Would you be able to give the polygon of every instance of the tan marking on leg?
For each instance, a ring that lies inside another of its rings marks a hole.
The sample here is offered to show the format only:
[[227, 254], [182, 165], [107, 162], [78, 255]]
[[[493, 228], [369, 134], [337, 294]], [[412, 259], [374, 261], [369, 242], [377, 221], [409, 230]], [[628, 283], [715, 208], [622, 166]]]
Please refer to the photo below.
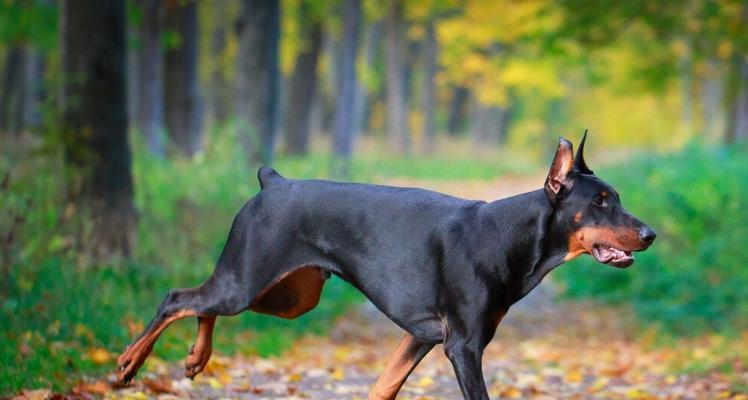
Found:
[[137, 372], [151, 352], [154, 344], [162, 332], [172, 323], [180, 319], [197, 315], [195, 311], [186, 309], [176, 312], [142, 334], [137, 341], [131, 344], [118, 359], [119, 370], [117, 375], [120, 381], [124, 381], [128, 378], [132, 378]]
[[370, 400], [389, 400], [394, 399], [405, 381], [415, 367], [430, 349], [434, 346], [417, 341], [413, 336], [407, 333], [389, 359], [384, 370], [370, 391], [368, 398]]
[[212, 352], [212, 337], [216, 316], [210, 316], [208, 317], [198, 317], [198, 328], [197, 337], [195, 343], [191, 348], [185, 364], [185, 377], [192, 379], [204, 369], [210, 359]]
[[579, 211], [575, 213], [574, 218], [574, 223], [575, 223], [579, 224], [581, 221], [583, 216], [581, 211]]
[[260, 293], [251, 303], [250, 309], [256, 312], [267, 314], [289, 319], [295, 318], [314, 308], [318, 304], [325, 279], [323, 274], [317, 267], [308, 265], [299, 267], [280, 276]]

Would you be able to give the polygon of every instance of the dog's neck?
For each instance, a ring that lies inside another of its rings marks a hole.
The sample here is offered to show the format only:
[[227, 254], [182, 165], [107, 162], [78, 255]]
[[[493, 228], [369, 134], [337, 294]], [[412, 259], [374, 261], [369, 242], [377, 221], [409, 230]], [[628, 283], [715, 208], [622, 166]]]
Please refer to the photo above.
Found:
[[519, 292], [511, 295], [511, 301], [516, 302], [535, 288], [550, 271], [564, 263], [568, 250], [568, 232], [564, 231], [561, 224], [554, 220], [558, 217], [543, 188], [504, 199], [498, 200], [487, 204], [486, 208], [498, 226], [514, 239], [509, 242], [511, 247], [504, 249], [512, 281], [518, 283]]

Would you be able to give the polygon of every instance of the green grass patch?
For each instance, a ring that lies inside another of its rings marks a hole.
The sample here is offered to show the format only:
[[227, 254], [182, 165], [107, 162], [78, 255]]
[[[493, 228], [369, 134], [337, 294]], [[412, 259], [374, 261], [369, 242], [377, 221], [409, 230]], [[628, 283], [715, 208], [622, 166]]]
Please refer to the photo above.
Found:
[[[0, 171], [11, 171], [10, 187], [0, 195], [4, 208], [0, 214], [0, 232], [14, 231], [15, 243], [10, 247], [11, 263], [10, 277], [0, 296], [0, 364], [0, 395], [10, 395], [23, 388], [52, 388], [59, 391], [68, 390], [82, 375], [107, 373], [114, 370], [114, 358], [153, 315], [159, 303], [171, 288], [198, 286], [209, 276], [225, 242], [234, 215], [259, 189], [256, 174], [258, 166], [249, 164], [231, 129], [213, 132], [207, 149], [193, 159], [160, 159], [149, 154], [134, 134], [133, 168], [136, 206], [138, 210], [137, 241], [131, 259], [114, 265], [89, 265], [76, 250], [75, 228], [86, 222], [77, 217], [78, 210], [65, 200], [61, 157], [54, 149], [33, 147], [0, 156]], [[363, 300], [363, 296], [341, 280], [334, 278], [326, 284], [319, 307], [292, 322], [249, 312], [234, 317], [218, 319], [214, 347], [217, 353], [279, 354], [303, 333], [325, 333], [347, 307]], [[362, 182], [380, 182], [392, 177], [440, 180], [491, 179], [507, 172], [520, 172], [529, 167], [527, 162], [509, 157], [453, 155], [447, 153], [429, 157], [422, 155], [403, 156], [372, 150], [352, 160], [349, 179]], [[328, 178], [334, 161], [328, 153], [317, 152], [306, 157], [280, 157], [273, 165], [284, 175], [294, 178]], [[197, 325], [193, 318], [176, 323], [162, 335], [154, 350], [154, 356], [168, 360], [183, 360], [193, 341]], [[14, 227], [11, 222], [15, 214], [24, 214], [24, 223]]]

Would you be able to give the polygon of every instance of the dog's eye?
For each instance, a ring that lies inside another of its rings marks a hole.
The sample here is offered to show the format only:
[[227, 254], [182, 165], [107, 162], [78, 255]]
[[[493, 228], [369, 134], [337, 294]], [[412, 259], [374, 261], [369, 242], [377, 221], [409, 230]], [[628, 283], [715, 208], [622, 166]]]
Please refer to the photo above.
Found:
[[601, 196], [595, 196], [592, 201], [592, 204], [599, 207], [604, 208], [608, 206], [608, 200]]

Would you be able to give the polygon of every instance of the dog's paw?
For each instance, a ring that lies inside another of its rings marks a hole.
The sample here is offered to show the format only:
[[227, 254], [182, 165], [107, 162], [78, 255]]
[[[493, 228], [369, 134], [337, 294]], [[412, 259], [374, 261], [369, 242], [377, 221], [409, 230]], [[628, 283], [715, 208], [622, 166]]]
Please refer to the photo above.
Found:
[[118, 357], [117, 364], [117, 381], [127, 386], [137, 374], [138, 370], [143, 364], [145, 360], [150, 353], [151, 348], [149, 347], [144, 348], [143, 346], [132, 345], [127, 347], [123, 353]]
[[196, 349], [195, 345], [191, 346], [189, 354], [185, 363], [185, 377], [192, 379], [198, 374], [203, 371], [209, 360], [212, 352], [211, 346], [202, 346]]

